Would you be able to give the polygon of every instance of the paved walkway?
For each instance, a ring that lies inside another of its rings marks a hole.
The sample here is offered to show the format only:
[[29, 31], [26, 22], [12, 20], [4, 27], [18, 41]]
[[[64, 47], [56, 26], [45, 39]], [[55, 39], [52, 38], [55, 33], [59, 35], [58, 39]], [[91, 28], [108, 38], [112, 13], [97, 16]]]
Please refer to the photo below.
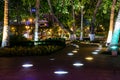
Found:
[[[114, 57], [113, 57], [110, 55], [108, 55], [100, 54], [100, 51], [102, 48], [93, 44], [83, 44], [77, 43], [77, 45], [75, 44], [71, 44], [64, 49], [49, 56], [45, 56], [27, 57], [18, 57], [4, 58], [6, 57], [0, 58], [0, 80], [120, 80], [120, 56]], [[25, 64], [29, 64], [30, 65], [25, 65]], [[28, 66], [30, 67], [25, 67]], [[57, 72], [58, 71], [60, 72]]]

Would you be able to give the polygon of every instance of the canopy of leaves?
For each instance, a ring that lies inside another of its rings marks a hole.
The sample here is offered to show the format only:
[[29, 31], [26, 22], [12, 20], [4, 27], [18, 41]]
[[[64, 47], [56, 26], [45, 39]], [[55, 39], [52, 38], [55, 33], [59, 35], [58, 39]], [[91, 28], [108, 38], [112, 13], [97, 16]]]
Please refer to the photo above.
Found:
[[[81, 11], [81, 6], [84, 6], [84, 20], [87, 20], [84, 22], [86, 25], [86, 21], [89, 21], [89, 24], [91, 19], [93, 15], [93, 13], [94, 11], [98, 0], [73, 0], [73, 5], [71, 2], [72, 0], [51, 0], [52, 7], [55, 14], [61, 22], [67, 26], [70, 26], [74, 21], [73, 22], [72, 11], [72, 6], [74, 6], [74, 8], [76, 19], [76, 25], [79, 26], [80, 26], [80, 20], [81, 14], [80, 9]], [[36, 0], [9, 0], [9, 19], [12, 20], [19, 18], [18, 19], [20, 20], [22, 18], [26, 18], [30, 17], [30, 10], [31, 8], [35, 8]], [[110, 14], [112, 2], [112, 0], [102, 0], [102, 3], [97, 12], [96, 19], [96, 24], [101, 24], [105, 26], [107, 28], [109, 25]], [[51, 12], [50, 11], [47, 1], [48, 0], [40, 0], [40, 16], [41, 18], [43, 14], [47, 14]], [[3, 17], [4, 11], [3, 12], [4, 6], [4, 0], [1, 0], [0, 3], [0, 21], [3, 21]], [[120, 0], [117, 0], [117, 2], [115, 12], [115, 16], [117, 15], [119, 7]], [[34, 16], [34, 13], [33, 14]]]

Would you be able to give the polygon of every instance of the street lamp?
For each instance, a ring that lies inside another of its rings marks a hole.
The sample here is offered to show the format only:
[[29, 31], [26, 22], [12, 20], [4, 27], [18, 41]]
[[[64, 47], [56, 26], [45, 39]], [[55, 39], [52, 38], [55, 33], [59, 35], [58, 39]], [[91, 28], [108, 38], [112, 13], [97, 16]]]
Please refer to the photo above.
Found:
[[81, 28], [80, 35], [80, 40], [83, 40], [83, 10], [84, 6], [81, 6], [81, 26], [80, 30]]

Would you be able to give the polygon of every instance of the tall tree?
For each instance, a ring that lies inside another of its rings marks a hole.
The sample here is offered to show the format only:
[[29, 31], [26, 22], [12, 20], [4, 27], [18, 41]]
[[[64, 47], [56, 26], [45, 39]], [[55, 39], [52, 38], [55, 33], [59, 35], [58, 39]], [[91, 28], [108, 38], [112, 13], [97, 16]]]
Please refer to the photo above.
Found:
[[30, 16], [32, 16], [32, 8], [34, 4], [35, 6], [35, 0], [21, 0], [23, 1], [23, 5], [27, 5], [29, 13], [30, 13]]
[[39, 15], [39, 10], [40, 0], [36, 0], [36, 14], [35, 25], [35, 29], [34, 36], [35, 46], [36, 44], [37, 46], [36, 41], [38, 41], [38, 29], [39, 23], [38, 25]]
[[2, 43], [1, 47], [4, 47], [9, 46], [9, 32], [8, 19], [8, 0], [4, 0], [4, 23], [3, 34]]
[[112, 51], [112, 55], [115, 56], [116, 56], [119, 48], [118, 47], [119, 38], [120, 34], [120, 10], [119, 10], [117, 18], [115, 22], [115, 26], [113, 34], [112, 39], [109, 46], [108, 45], [108, 49]]
[[75, 19], [75, 15], [74, 4], [74, 0], [71, 0], [72, 10], [73, 23], [72, 25], [73, 29], [73, 35], [72, 33], [71, 38], [72, 36], [74, 41], [76, 38], [76, 33], [75, 35], [76, 30]]
[[50, 6], [50, 10], [51, 16], [52, 14], [54, 18], [63, 30], [70, 32], [68, 33], [73, 33], [70, 29], [66, 29], [64, 26], [58, 19], [54, 13], [53, 10], [51, 3], [51, 1], [50, 0], [46, 0], [48, 1], [49, 8]]
[[114, 25], [113, 27], [114, 23], [114, 16], [115, 8], [116, 0], [113, 0], [112, 6], [111, 9], [110, 19], [109, 30], [107, 40], [107, 44], [105, 45], [107, 45], [111, 42], [113, 29]]
[[98, 9], [102, 1], [103, 0], [98, 0], [97, 5], [96, 3], [96, 7], [94, 11], [91, 23], [90, 32], [90, 41], [94, 41], [95, 37], [94, 28], [95, 27], [96, 15]]

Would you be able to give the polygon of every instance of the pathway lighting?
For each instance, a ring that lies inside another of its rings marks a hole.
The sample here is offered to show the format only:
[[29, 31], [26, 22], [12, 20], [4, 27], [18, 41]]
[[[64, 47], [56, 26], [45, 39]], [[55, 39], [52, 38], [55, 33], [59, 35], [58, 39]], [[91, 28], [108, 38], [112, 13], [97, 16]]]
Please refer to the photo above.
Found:
[[89, 61], [92, 61], [93, 59], [93, 57], [86, 57], [85, 59]]
[[27, 68], [32, 67], [34, 65], [32, 64], [23, 64], [22, 67]]
[[71, 56], [75, 54], [72, 53], [68, 53], [67, 55]]
[[81, 63], [76, 62], [78, 63], [74, 63], [73, 66], [79, 67], [85, 65]]
[[80, 30], [81, 28], [80, 35], [80, 40], [83, 40], [83, 12], [84, 6], [81, 6], [81, 25]]
[[68, 74], [68, 72], [66, 71], [55, 71], [54, 74], [58, 74], [63, 75], [64, 74]]
[[79, 52], [76, 50], [71, 51], [74, 53], [75, 53]]
[[95, 51], [93, 52], [91, 53], [93, 54], [97, 54], [99, 53]]

